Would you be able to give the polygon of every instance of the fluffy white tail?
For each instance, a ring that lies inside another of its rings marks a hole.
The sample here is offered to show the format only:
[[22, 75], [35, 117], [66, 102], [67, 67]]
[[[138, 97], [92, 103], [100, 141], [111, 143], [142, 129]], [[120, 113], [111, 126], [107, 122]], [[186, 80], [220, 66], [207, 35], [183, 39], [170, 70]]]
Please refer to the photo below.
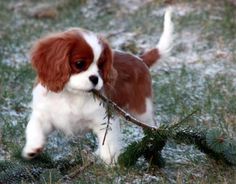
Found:
[[173, 36], [174, 26], [171, 19], [172, 9], [172, 7], [168, 7], [165, 13], [164, 20], [163, 28], [163, 32], [158, 43], [156, 47], [158, 50], [161, 57], [168, 55], [172, 48]]
[[142, 54], [140, 57], [143, 61], [148, 67], [155, 67], [158, 60], [168, 55], [172, 48], [173, 37], [174, 27], [173, 22], [172, 24], [171, 18], [172, 8], [170, 7], [168, 7], [165, 13], [164, 20], [164, 25], [163, 32], [158, 43], [155, 48], [149, 50]]

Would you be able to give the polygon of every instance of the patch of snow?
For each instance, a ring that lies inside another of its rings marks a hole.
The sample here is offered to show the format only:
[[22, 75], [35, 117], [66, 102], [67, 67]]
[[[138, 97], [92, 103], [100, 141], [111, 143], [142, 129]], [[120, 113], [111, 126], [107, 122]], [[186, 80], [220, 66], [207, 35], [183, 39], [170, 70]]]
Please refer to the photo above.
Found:
[[122, 127], [121, 129], [123, 136], [122, 135], [123, 139], [124, 147], [128, 146], [128, 145], [134, 141], [138, 141], [142, 139], [144, 135], [143, 134], [142, 128], [139, 127], [135, 125], [128, 122], [122, 122], [121, 127]]
[[126, 44], [136, 39], [135, 38], [135, 37], [137, 34], [133, 32], [125, 32], [111, 38], [112, 46], [113, 49], [121, 50], [122, 45]]
[[223, 69], [224, 71], [224, 67], [219, 65], [220, 64], [213, 64], [209, 67], [206, 67], [205, 71], [204, 69], [204, 74], [209, 76], [213, 76], [218, 73], [222, 71]]
[[127, 0], [123, 1], [117, 1], [117, 2], [122, 8], [124, 12], [124, 10], [130, 13], [132, 13], [138, 10], [146, 4], [147, 4], [153, 1], [154, 0], [144, 0], [146, 1], [140, 0]]
[[133, 180], [132, 184], [148, 183], [155, 183], [160, 181], [160, 177], [148, 174], [145, 174], [141, 177], [143, 178], [137, 178]]
[[29, 62], [28, 53], [28, 49], [23, 46], [21, 46], [11, 45], [11, 46], [7, 48], [3, 48], [2, 54], [3, 56], [2, 62], [5, 64], [16, 67], [19, 67], [23, 65], [21, 64], [25, 64]]

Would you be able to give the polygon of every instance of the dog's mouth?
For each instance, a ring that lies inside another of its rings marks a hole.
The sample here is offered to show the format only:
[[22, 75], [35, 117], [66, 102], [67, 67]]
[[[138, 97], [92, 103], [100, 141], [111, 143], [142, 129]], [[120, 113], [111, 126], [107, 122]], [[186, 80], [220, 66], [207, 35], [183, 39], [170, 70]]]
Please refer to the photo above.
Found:
[[91, 89], [86, 91], [88, 93], [97, 93], [99, 91], [95, 89]]
[[99, 91], [95, 89], [91, 89], [86, 92], [91, 93], [95, 93]]

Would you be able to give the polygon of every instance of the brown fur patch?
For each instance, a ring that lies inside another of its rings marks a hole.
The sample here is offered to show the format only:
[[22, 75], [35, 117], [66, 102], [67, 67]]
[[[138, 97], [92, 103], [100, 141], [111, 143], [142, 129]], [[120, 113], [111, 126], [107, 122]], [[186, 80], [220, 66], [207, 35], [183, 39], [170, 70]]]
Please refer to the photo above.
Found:
[[154, 49], [151, 49], [143, 53], [140, 57], [147, 66], [150, 67], [156, 63], [156, 62], [160, 57], [160, 56], [159, 52], [157, 48], [152, 48]]
[[113, 65], [118, 74], [118, 75], [114, 84], [110, 86], [111, 85], [105, 85], [105, 92], [107, 96], [113, 100], [116, 104], [132, 113], [136, 113], [141, 114], [146, 111], [146, 104], [145, 102], [146, 98], [150, 98], [152, 96], [151, 77], [149, 73], [148, 67], [143, 63], [141, 59], [130, 54], [121, 52], [117, 52], [115, 51], [113, 56], [114, 60], [113, 61]]

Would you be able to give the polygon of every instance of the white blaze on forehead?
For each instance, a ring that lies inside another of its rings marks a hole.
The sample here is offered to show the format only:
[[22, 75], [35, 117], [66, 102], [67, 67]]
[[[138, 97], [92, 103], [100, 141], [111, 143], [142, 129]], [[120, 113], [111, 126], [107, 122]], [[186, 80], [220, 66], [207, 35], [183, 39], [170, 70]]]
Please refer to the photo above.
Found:
[[99, 40], [97, 36], [98, 35], [93, 34], [95, 33], [89, 32], [84, 32], [82, 33], [83, 35], [85, 40], [91, 47], [93, 51], [94, 57], [94, 61], [97, 62], [100, 56], [102, 51], [102, 47], [100, 43], [99, 44]]

